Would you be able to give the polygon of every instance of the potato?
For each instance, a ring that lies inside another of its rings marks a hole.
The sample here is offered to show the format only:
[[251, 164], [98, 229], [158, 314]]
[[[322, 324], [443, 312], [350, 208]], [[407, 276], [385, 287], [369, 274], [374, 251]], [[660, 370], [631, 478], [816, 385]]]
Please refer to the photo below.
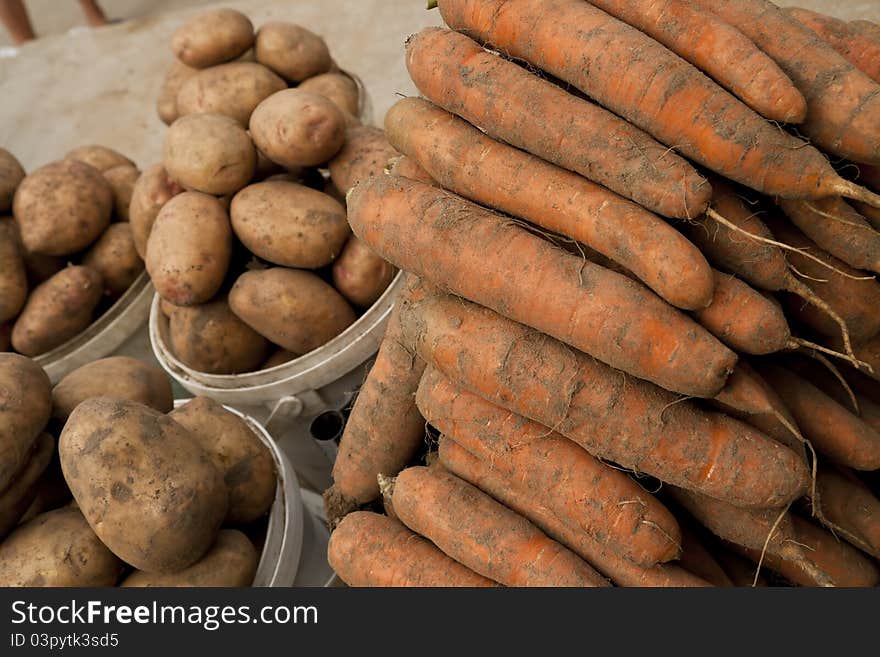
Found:
[[246, 127], [252, 112], [260, 102], [272, 94], [287, 88], [285, 81], [261, 64], [248, 62], [233, 62], [202, 70], [183, 84], [176, 99], [177, 109], [180, 116], [198, 113], [213, 113], [226, 115]]
[[229, 306], [236, 315], [255, 330], [276, 344], [296, 354], [304, 354], [324, 344], [344, 330], [355, 321], [355, 313], [342, 296], [315, 274], [305, 271], [282, 268], [247, 271], [238, 278], [229, 295]]
[[230, 309], [226, 299], [222, 298], [203, 304], [186, 308], [175, 308], [169, 320], [169, 339], [171, 350], [179, 360], [192, 369], [211, 374], [235, 374], [257, 370], [266, 357], [270, 347], [268, 341], [242, 321]]
[[135, 247], [131, 227], [128, 223], [116, 223], [110, 225], [98, 240], [83, 257], [82, 264], [92, 268], [100, 274], [102, 278], [105, 292], [109, 295], [115, 297], [122, 295], [131, 285], [144, 269], [144, 263], [139, 256]]
[[190, 306], [206, 302], [216, 294], [223, 282], [230, 261], [232, 245], [232, 232], [228, 216], [218, 199], [200, 192], [185, 192], [176, 196], [163, 206], [154, 223], [147, 245], [146, 268], [159, 295], [177, 306]]
[[71, 266], [64, 269], [37, 287], [32, 293], [13, 327], [12, 344], [16, 351], [27, 356], [35, 356], [48, 352], [74, 337], [90, 325], [92, 314], [102, 296], [103, 283], [99, 274], [88, 266]]
[[57, 450], [54, 450], [53, 457], [35, 486], [35, 498], [17, 523], [21, 525], [43, 513], [70, 504], [72, 500], [72, 496], [61, 471], [60, 461], [57, 457]]
[[52, 416], [64, 423], [79, 403], [94, 397], [111, 397], [133, 401], [143, 404], [161, 413], [169, 413], [173, 408], [173, 395], [171, 383], [162, 369], [133, 358], [122, 356], [114, 356], [91, 362], [72, 371], [62, 378], [52, 390], [53, 407]]
[[260, 27], [256, 35], [255, 56], [257, 61], [273, 70], [290, 82], [300, 82], [306, 79], [331, 70], [333, 62], [328, 48], [324, 40], [319, 36], [299, 25], [281, 22], [269, 22]]
[[284, 349], [278, 349], [264, 362], [261, 368], [263, 370], [272, 368], [284, 364], [298, 357], [297, 355]]
[[172, 198], [184, 190], [171, 179], [164, 167], [160, 164], [156, 164], [145, 171], [138, 179], [133, 188], [131, 202], [129, 208], [129, 222], [132, 228], [132, 236], [139, 256], [145, 260], [147, 242], [154, 222], [161, 208]]
[[11, 209], [14, 195], [16, 189], [25, 176], [25, 172], [23, 168], [16, 158], [7, 150], [0, 148], [0, 213], [6, 213]]
[[128, 221], [132, 194], [136, 183], [141, 174], [139, 170], [133, 165], [122, 164], [108, 169], [102, 173], [110, 186], [113, 194], [115, 216], [122, 221]]
[[145, 573], [141, 571], [135, 571], [119, 585], [123, 587], [249, 587], [253, 582], [259, 560], [259, 555], [250, 540], [242, 532], [232, 529], [225, 529], [220, 531], [214, 544], [204, 557], [191, 566], [179, 572], [166, 575]]
[[171, 318], [175, 310], [177, 310], [179, 307], [172, 304], [165, 299], [160, 298], [159, 303], [159, 307], [160, 311], [167, 319]]
[[101, 397], [85, 401], [78, 405], [70, 416], [59, 439], [59, 451], [62, 469], [75, 500], [91, 527], [114, 554], [139, 569], [148, 572], [176, 572], [193, 564], [205, 554], [213, 542], [227, 511], [227, 492], [222, 477], [207, 454], [188, 431], [166, 416], [137, 402]]
[[48, 422], [51, 412], [51, 383], [43, 369], [32, 360], [18, 354], [0, 353], [0, 491], [6, 489], [27, 461], [33, 444]]
[[231, 209], [232, 228], [241, 242], [256, 256], [276, 264], [292, 267], [314, 269], [330, 264], [340, 252], [351, 232], [344, 207], [327, 195], [303, 185], [278, 180], [258, 183], [245, 187], [233, 198]]
[[305, 80], [298, 85], [298, 89], [320, 95], [332, 101], [339, 109], [352, 118], [358, 117], [360, 112], [360, 92], [357, 84], [351, 76], [343, 73], [324, 73]]
[[268, 448], [241, 418], [228, 411], [219, 403], [209, 398], [197, 397], [171, 412], [169, 416], [188, 430], [205, 451], [211, 455], [215, 466], [222, 474], [229, 493], [229, 505], [225, 522], [229, 524], [246, 524], [257, 520], [268, 512], [275, 498], [276, 490], [276, 478], [274, 461]]
[[168, 126], [179, 117], [177, 106], [177, 96], [180, 89], [186, 81], [197, 73], [199, 69], [190, 67], [175, 59], [166, 71], [164, 79], [158, 96], [156, 109], [160, 120]]
[[13, 531], [0, 546], [0, 587], [113, 587], [124, 570], [124, 564], [99, 540], [78, 509], [71, 507], [65, 507], [40, 515]]
[[12, 218], [0, 219], [0, 224], [5, 224], [13, 233], [23, 261], [29, 285], [33, 287], [47, 280], [66, 267], [68, 263], [67, 258], [60, 256], [51, 256], [27, 251], [22, 243], [19, 224]]
[[322, 96], [297, 89], [288, 89], [276, 93], [262, 101], [253, 112], [249, 123], [251, 135], [257, 147], [270, 159], [288, 168], [316, 166], [330, 160], [342, 147], [345, 140], [345, 119], [341, 111], [333, 102]]
[[177, 119], [167, 131], [163, 146], [163, 163], [170, 177], [184, 187], [189, 189], [219, 196], [236, 192], [247, 184], [252, 179], [256, 164], [256, 151], [249, 135], [235, 120], [220, 114], [191, 114]]
[[347, 128], [344, 146], [329, 163], [330, 176], [336, 187], [345, 195], [359, 181], [383, 174], [390, 161], [401, 155], [391, 145], [386, 138], [383, 129], [362, 125]]
[[89, 165], [93, 167], [102, 173], [112, 168], [123, 165], [135, 166], [133, 161], [116, 151], [108, 147], [100, 145], [84, 145], [76, 148], [70, 151], [65, 155], [64, 159], [73, 159]]
[[16, 227], [11, 219], [2, 219], [0, 223], [0, 324], [4, 323], [15, 318], [24, 306], [28, 293], [28, 284], [25, 266], [21, 253]]
[[11, 484], [0, 493], [0, 541], [4, 538], [15, 526], [28, 510], [37, 495], [37, 486], [42, 475], [52, 458], [55, 446], [54, 438], [47, 433], [42, 433], [38, 438], [25, 465], [16, 475]]
[[65, 159], [41, 167], [25, 177], [17, 189], [13, 203], [14, 215], [19, 226], [22, 243], [27, 251], [54, 256], [68, 255], [84, 249], [97, 239], [110, 222], [113, 205], [113, 191], [98, 169], [74, 159]]
[[253, 25], [248, 17], [241, 12], [231, 9], [216, 9], [200, 13], [176, 30], [171, 39], [171, 49], [180, 61], [189, 66], [200, 69], [216, 65], [235, 59], [245, 53], [254, 43], [255, 37]]
[[334, 263], [332, 270], [332, 278], [334, 286], [346, 299], [355, 305], [365, 308], [371, 306], [382, 294], [390, 284], [397, 272], [396, 268], [373, 251], [361, 240], [353, 235], [346, 244], [340, 256]]

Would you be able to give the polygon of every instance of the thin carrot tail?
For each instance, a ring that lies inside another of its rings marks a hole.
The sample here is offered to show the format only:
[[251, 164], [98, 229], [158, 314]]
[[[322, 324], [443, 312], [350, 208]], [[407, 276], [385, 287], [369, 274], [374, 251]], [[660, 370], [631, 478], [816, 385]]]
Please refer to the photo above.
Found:
[[873, 192], [852, 182], [841, 179], [833, 185], [833, 190], [839, 195], [848, 198], [860, 201], [875, 208], [880, 208], [880, 195]]
[[805, 284], [793, 276], [789, 276], [788, 287], [789, 291], [799, 296], [809, 303], [815, 306], [825, 313], [840, 326], [845, 353], [847, 357], [858, 370], [859, 368], [859, 361], [856, 356], [853, 349], [847, 324], [839, 314], [826, 302], [817, 295]]
[[[848, 390], [848, 385], [836, 369], [825, 358], [819, 359], [819, 353], [826, 354], [839, 359], [845, 360], [853, 364], [850, 356], [840, 352], [792, 335], [785, 349], [797, 350], [821, 362], [829, 368]], [[872, 366], [868, 363], [857, 359], [857, 368], [873, 371]], [[849, 393], [852, 398], [852, 393], [850, 389]], [[857, 403], [854, 401], [854, 406], [857, 407]]]

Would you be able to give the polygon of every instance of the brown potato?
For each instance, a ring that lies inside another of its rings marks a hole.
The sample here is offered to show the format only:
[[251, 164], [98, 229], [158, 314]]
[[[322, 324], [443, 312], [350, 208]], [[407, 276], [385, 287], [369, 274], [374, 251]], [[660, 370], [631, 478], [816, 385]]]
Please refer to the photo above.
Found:
[[110, 222], [113, 205], [113, 191], [98, 169], [75, 159], [66, 159], [40, 167], [25, 178], [17, 189], [13, 204], [14, 215], [19, 226], [22, 243], [27, 251], [56, 256], [72, 254], [89, 246], [104, 230]]
[[28, 284], [25, 266], [21, 253], [17, 230], [11, 219], [1, 219], [0, 224], [0, 324], [7, 322], [15, 318], [24, 306], [28, 293]]
[[139, 170], [133, 165], [124, 164], [106, 169], [103, 174], [111, 188], [113, 193], [115, 216], [122, 221], [128, 221], [132, 194], [136, 183], [141, 174]]
[[159, 303], [159, 308], [161, 312], [166, 318], [170, 319], [175, 311], [180, 307], [176, 306], [165, 299], [160, 298]]
[[276, 489], [275, 465], [270, 451], [241, 418], [229, 412], [219, 403], [209, 398], [197, 397], [171, 412], [169, 416], [188, 430], [205, 451], [211, 455], [215, 466], [222, 474], [229, 493], [229, 505], [225, 522], [229, 524], [245, 524], [255, 521], [267, 513], [275, 499]]
[[332, 181], [343, 194], [347, 194], [358, 181], [385, 174], [385, 170], [391, 160], [400, 156], [387, 140], [383, 130], [370, 126], [360, 126], [348, 127], [346, 132], [345, 145], [328, 164]]
[[108, 147], [100, 145], [84, 145], [76, 148], [70, 151], [65, 155], [64, 159], [73, 159], [89, 165], [93, 167], [102, 173], [112, 168], [123, 165], [131, 166], [135, 166], [133, 161], [116, 151]]
[[0, 213], [6, 213], [11, 209], [15, 191], [18, 186], [25, 176], [25, 172], [22, 166], [14, 156], [7, 150], [0, 148]]
[[186, 308], [175, 308], [169, 322], [169, 340], [171, 350], [179, 360], [192, 369], [211, 374], [235, 374], [257, 370], [266, 357], [270, 347], [268, 341], [231, 312], [226, 299], [222, 298], [203, 304]]
[[67, 258], [60, 256], [51, 256], [27, 251], [22, 243], [19, 224], [12, 218], [0, 220], [0, 224], [9, 221], [8, 227], [14, 235], [25, 267], [28, 283], [33, 287], [47, 280], [67, 266]]
[[236, 192], [245, 186], [252, 179], [256, 164], [256, 151], [250, 137], [243, 127], [230, 117], [219, 114], [191, 114], [177, 119], [167, 131], [163, 146], [163, 164], [170, 177], [184, 187], [189, 189], [219, 196]]
[[82, 264], [92, 268], [100, 274], [103, 281], [105, 293], [114, 297], [122, 295], [131, 285], [144, 269], [144, 263], [138, 255], [134, 243], [131, 226], [127, 223], [117, 223], [110, 225], [98, 240], [83, 257]]
[[65, 478], [83, 515], [104, 544], [125, 561], [146, 572], [176, 572], [193, 564], [205, 554], [214, 541], [227, 510], [227, 493], [222, 477], [207, 454], [188, 431], [166, 416], [136, 402], [100, 397], [81, 402], [71, 414], [59, 439], [59, 453]]
[[52, 458], [55, 446], [54, 438], [47, 433], [42, 433], [37, 439], [26, 463], [16, 475], [12, 483], [0, 493], [0, 541], [4, 538], [15, 526], [28, 510], [37, 495], [37, 486], [42, 475]]
[[218, 199], [200, 192], [185, 192], [176, 196], [163, 206], [154, 223], [147, 245], [146, 268], [159, 295], [176, 306], [189, 306], [207, 302], [216, 294], [223, 282], [230, 261], [232, 245], [232, 232], [228, 216]]
[[259, 556], [253, 544], [242, 532], [232, 529], [225, 529], [220, 531], [214, 544], [204, 557], [190, 567], [176, 573], [164, 575], [135, 571], [120, 584], [121, 587], [249, 587], [253, 582], [259, 560]]
[[242, 13], [233, 9], [215, 9], [200, 13], [176, 30], [171, 39], [171, 49], [180, 61], [189, 66], [200, 69], [230, 61], [244, 54], [254, 43], [255, 37], [253, 25], [248, 17]]
[[346, 244], [340, 256], [334, 263], [332, 270], [332, 278], [334, 286], [346, 299], [357, 306], [365, 308], [371, 306], [382, 294], [390, 284], [397, 272], [396, 268], [377, 254], [365, 243], [353, 235]]
[[273, 70], [290, 82], [299, 82], [330, 70], [333, 63], [329, 50], [324, 40], [316, 34], [296, 24], [280, 22], [270, 22], [262, 25], [256, 35], [255, 56], [257, 61]]
[[6, 489], [27, 461], [33, 444], [48, 422], [51, 414], [51, 383], [44, 370], [32, 360], [18, 354], [0, 353], [0, 490]]
[[289, 89], [273, 94], [260, 103], [251, 115], [250, 132], [256, 146], [270, 159], [288, 168], [316, 166], [330, 160], [342, 147], [345, 140], [345, 119], [340, 109], [330, 100], [317, 94], [297, 89]]
[[70, 504], [72, 500], [72, 496], [61, 471], [60, 461], [57, 457], [57, 450], [54, 450], [53, 458], [35, 486], [35, 496], [32, 502], [20, 519], [17, 524], [21, 525], [43, 513]]
[[91, 362], [72, 371], [62, 378], [52, 390], [53, 406], [52, 416], [64, 423], [80, 402], [96, 397], [111, 397], [133, 401], [143, 404], [161, 413], [167, 413], [173, 410], [173, 395], [171, 383], [162, 369], [131, 357], [114, 356]]
[[88, 266], [71, 266], [64, 269], [37, 287], [32, 293], [13, 327], [12, 344], [16, 351], [28, 356], [35, 356], [48, 352], [74, 337], [90, 325], [93, 312], [101, 298], [103, 290], [103, 283], [99, 274]]
[[360, 110], [360, 92], [357, 84], [351, 76], [343, 73], [324, 73], [305, 80], [296, 88], [323, 96], [331, 101], [346, 114], [352, 117], [358, 117]]
[[248, 325], [274, 343], [296, 354], [304, 354], [324, 344], [343, 331], [355, 321], [355, 313], [342, 296], [333, 288], [312, 272], [280, 268], [249, 271], [239, 277], [229, 294], [229, 305], [233, 312]]
[[260, 102], [272, 94], [288, 87], [285, 81], [261, 64], [248, 62], [233, 62], [202, 70], [183, 84], [177, 97], [177, 109], [180, 116], [198, 113], [212, 113], [226, 115], [246, 127], [253, 111]]
[[124, 569], [124, 564], [99, 540], [78, 509], [69, 506], [40, 515], [13, 531], [0, 546], [0, 586], [9, 587], [105, 587], [114, 586]]
[[177, 96], [180, 89], [186, 81], [197, 73], [199, 69], [187, 66], [175, 58], [167, 70], [158, 96], [156, 109], [160, 120], [168, 126], [179, 117], [177, 106]]
[[340, 252], [350, 233], [345, 208], [328, 195], [303, 185], [278, 180], [258, 183], [245, 187], [233, 198], [230, 212], [233, 230], [241, 242], [256, 256], [273, 263], [290, 267], [314, 269], [330, 264]]
[[154, 222], [161, 208], [173, 197], [184, 190], [170, 178], [162, 164], [156, 164], [145, 171], [138, 179], [134, 186], [129, 214], [129, 222], [132, 228], [132, 236], [139, 256], [145, 260], [147, 242]]
[[284, 349], [278, 349], [265, 361], [260, 369], [269, 369], [286, 363], [298, 357], [296, 354]]

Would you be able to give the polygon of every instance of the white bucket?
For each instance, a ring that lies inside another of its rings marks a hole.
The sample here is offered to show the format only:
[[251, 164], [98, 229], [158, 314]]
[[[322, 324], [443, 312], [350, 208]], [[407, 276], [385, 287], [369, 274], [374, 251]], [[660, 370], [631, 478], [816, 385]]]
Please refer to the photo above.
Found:
[[398, 274], [380, 298], [342, 333], [324, 345], [302, 356], [267, 370], [235, 375], [208, 374], [191, 369], [177, 359], [168, 346], [168, 320], [160, 310], [158, 294], [154, 297], [149, 319], [149, 335], [155, 357], [163, 368], [185, 389], [195, 396], [204, 396], [240, 410], [260, 422], [278, 442], [292, 462], [301, 486], [320, 493], [329, 486], [334, 452], [323, 448], [312, 437], [309, 430], [312, 420], [327, 410], [340, 410], [347, 405], [365, 378], [367, 361], [378, 351], [396, 294], [403, 283], [403, 276]]

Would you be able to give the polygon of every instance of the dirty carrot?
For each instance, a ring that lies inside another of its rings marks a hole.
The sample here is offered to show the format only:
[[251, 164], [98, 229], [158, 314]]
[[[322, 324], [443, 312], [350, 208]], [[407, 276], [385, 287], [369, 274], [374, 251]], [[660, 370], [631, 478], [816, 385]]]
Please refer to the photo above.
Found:
[[593, 103], [575, 96], [512, 62], [488, 52], [468, 37], [449, 30], [430, 27], [421, 31], [407, 40], [407, 67], [414, 84], [429, 100], [484, 130], [495, 138], [584, 176], [661, 215], [681, 218], [698, 215], [707, 208], [711, 191], [705, 181], [689, 163], [638, 128]]
[[402, 155], [391, 160], [387, 167], [387, 173], [390, 175], [400, 176], [428, 184], [436, 184], [436, 182], [431, 176], [418, 162], [415, 158]]
[[583, 243], [626, 268], [671, 304], [689, 310], [704, 308], [712, 300], [713, 278], [708, 263], [698, 249], [667, 223], [638, 205], [578, 175], [489, 137], [462, 119], [422, 99], [408, 98], [398, 101], [385, 117], [386, 134], [394, 147], [417, 161], [444, 188], [478, 203], [520, 218]]
[[673, 515], [625, 473], [601, 462], [573, 442], [546, 427], [497, 406], [453, 384], [430, 365], [425, 371], [416, 397], [417, 405], [427, 421], [439, 431], [484, 461], [491, 462], [509, 478], [515, 478], [533, 495], [547, 495], [551, 501], [550, 509], [556, 516], [586, 533], [596, 541], [630, 561], [647, 566], [677, 558], [680, 548], [679, 527]]
[[876, 558], [880, 558], [880, 501], [851, 473], [845, 475], [840, 471], [829, 468], [821, 468], [817, 480], [817, 489], [819, 505], [823, 519], [830, 523], [832, 531], [841, 535], [854, 545]]
[[506, 586], [529, 587], [580, 587], [609, 586], [608, 582], [577, 555], [547, 536], [528, 520], [493, 499], [475, 487], [445, 470], [420, 466], [405, 469], [395, 479], [392, 496], [395, 513], [402, 522], [412, 530], [430, 540], [445, 553], [472, 570]]
[[[880, 197], [841, 178], [817, 149], [773, 125], [660, 43], [582, 0], [443, 0], [439, 6], [447, 24], [515, 58], [520, 58], [569, 83], [599, 103], [655, 137], [658, 141], [716, 172], [764, 193], [791, 198], [818, 198], [834, 195], [854, 196], [880, 206]], [[439, 55], [430, 59], [431, 67], [443, 56]], [[880, 95], [875, 99], [880, 109]]]
[[786, 504], [806, 491], [809, 474], [800, 456], [731, 417], [701, 410], [691, 402], [609, 367], [541, 333], [503, 317], [490, 310], [448, 295], [431, 295], [400, 313], [404, 334], [422, 357], [455, 383], [489, 401], [546, 426], [573, 440], [594, 455], [634, 470], [744, 506], [770, 506]]
[[681, 567], [690, 572], [718, 587], [733, 587], [733, 583], [724, 570], [705, 546], [695, 529], [685, 524], [682, 528], [682, 553], [678, 563]]
[[346, 584], [355, 587], [488, 587], [497, 585], [449, 557], [427, 540], [416, 535], [399, 522], [388, 517], [365, 511], [356, 511], [345, 517], [331, 535], [328, 547], [328, 560], [333, 569]]

